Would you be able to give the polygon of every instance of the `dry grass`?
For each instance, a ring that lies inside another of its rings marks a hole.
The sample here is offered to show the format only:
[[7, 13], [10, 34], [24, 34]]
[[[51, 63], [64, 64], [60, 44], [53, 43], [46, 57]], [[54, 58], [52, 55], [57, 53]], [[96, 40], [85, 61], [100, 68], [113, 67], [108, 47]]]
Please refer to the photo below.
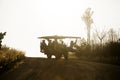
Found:
[[6, 46], [3, 46], [1, 50], [0, 51], [0, 70], [1, 70], [9, 66], [10, 68], [9, 64], [10, 65], [17, 62], [18, 61], [19, 61], [25, 57], [25, 53], [22, 51], [16, 49], [10, 48]]

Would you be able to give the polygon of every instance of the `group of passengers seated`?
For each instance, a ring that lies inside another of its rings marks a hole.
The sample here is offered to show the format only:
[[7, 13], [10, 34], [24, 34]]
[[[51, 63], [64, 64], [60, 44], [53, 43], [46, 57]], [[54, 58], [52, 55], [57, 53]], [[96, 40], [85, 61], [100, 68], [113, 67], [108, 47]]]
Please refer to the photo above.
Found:
[[70, 46], [67, 46], [61, 39], [59, 43], [56, 38], [55, 40], [51, 41], [53, 40], [47, 40], [48, 41], [48, 45], [45, 41], [45, 40], [42, 40], [41, 44], [40, 42], [40, 49], [42, 53], [48, 53], [49, 51], [49, 55], [51, 53], [52, 54], [58, 52], [56, 53], [60, 52], [63, 53], [67, 53], [67, 52], [70, 48], [72, 50], [77, 41], [76, 42], [72, 41], [70, 42]]

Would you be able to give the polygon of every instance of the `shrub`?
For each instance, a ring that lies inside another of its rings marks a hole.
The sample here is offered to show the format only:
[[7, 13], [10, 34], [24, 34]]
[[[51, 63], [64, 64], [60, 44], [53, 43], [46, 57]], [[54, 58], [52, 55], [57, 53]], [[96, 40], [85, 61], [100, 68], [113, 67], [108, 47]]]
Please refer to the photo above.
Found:
[[82, 46], [77, 47], [76, 56], [81, 59], [84, 60], [93, 61], [107, 63], [116, 64], [120, 64], [119, 60], [120, 62], [120, 42], [110, 42], [106, 43], [107, 44], [100, 46], [102, 45], [98, 45], [96, 44], [93, 50], [92, 47], [90, 47], [88, 48], [86, 44], [84, 47]]
[[6, 46], [2, 46], [1, 50], [0, 51], [0, 69], [2, 69], [12, 63], [16, 63], [16, 62], [21, 60], [25, 57], [25, 53], [22, 51], [11, 48], [10, 48]]

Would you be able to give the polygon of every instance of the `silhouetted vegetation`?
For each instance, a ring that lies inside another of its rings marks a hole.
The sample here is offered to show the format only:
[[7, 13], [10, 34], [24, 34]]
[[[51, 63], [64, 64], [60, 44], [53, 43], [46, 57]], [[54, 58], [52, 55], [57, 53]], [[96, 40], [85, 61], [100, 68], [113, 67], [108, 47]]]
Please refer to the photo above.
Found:
[[4, 46], [2, 46], [0, 52], [0, 73], [1, 73], [8, 70], [14, 66], [15, 64], [23, 59], [24, 59], [25, 55], [23, 54], [26, 54], [22, 51], [11, 48]]
[[2, 46], [2, 41], [4, 37], [6, 34], [6, 32], [2, 33], [1, 31], [0, 36], [0, 73], [1, 73], [8, 70], [13, 67], [16, 63], [17, 62], [23, 59], [25, 57], [24, 53], [25, 54], [24, 52], [11, 48], [10, 48], [6, 46]]
[[[76, 54], [79, 58], [80, 59], [90, 61], [102, 62], [104, 63], [119, 64], [120, 66], [120, 40], [117, 34], [114, 34], [116, 33], [112, 30], [114, 29], [110, 29], [107, 35], [105, 36], [106, 38], [106, 41], [102, 42], [100, 40], [100, 43], [96, 43], [89, 45], [88, 46], [86, 42], [80, 42], [82, 43], [75, 48], [77, 48], [76, 50]], [[108, 37], [106, 37], [107, 36], [108, 34]], [[97, 34], [96, 36], [98, 36]], [[94, 40], [93, 41], [94, 43]]]
[[6, 34], [6, 32], [2, 33], [1, 31], [0, 34], [0, 50], [2, 45], [2, 40]]

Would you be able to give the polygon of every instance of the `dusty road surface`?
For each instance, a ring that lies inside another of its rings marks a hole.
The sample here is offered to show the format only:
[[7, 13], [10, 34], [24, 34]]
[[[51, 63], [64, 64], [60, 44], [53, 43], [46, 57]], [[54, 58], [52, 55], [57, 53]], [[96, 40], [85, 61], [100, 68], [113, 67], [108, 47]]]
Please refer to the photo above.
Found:
[[1, 75], [0, 76], [0, 80], [120, 80], [120, 66], [113, 65], [109, 64], [103, 64], [101, 63], [89, 62], [72, 59], [70, 60], [56, 60], [52, 59], [50, 60], [42, 58], [26, 58], [23, 63], [16, 68], [8, 72]]

